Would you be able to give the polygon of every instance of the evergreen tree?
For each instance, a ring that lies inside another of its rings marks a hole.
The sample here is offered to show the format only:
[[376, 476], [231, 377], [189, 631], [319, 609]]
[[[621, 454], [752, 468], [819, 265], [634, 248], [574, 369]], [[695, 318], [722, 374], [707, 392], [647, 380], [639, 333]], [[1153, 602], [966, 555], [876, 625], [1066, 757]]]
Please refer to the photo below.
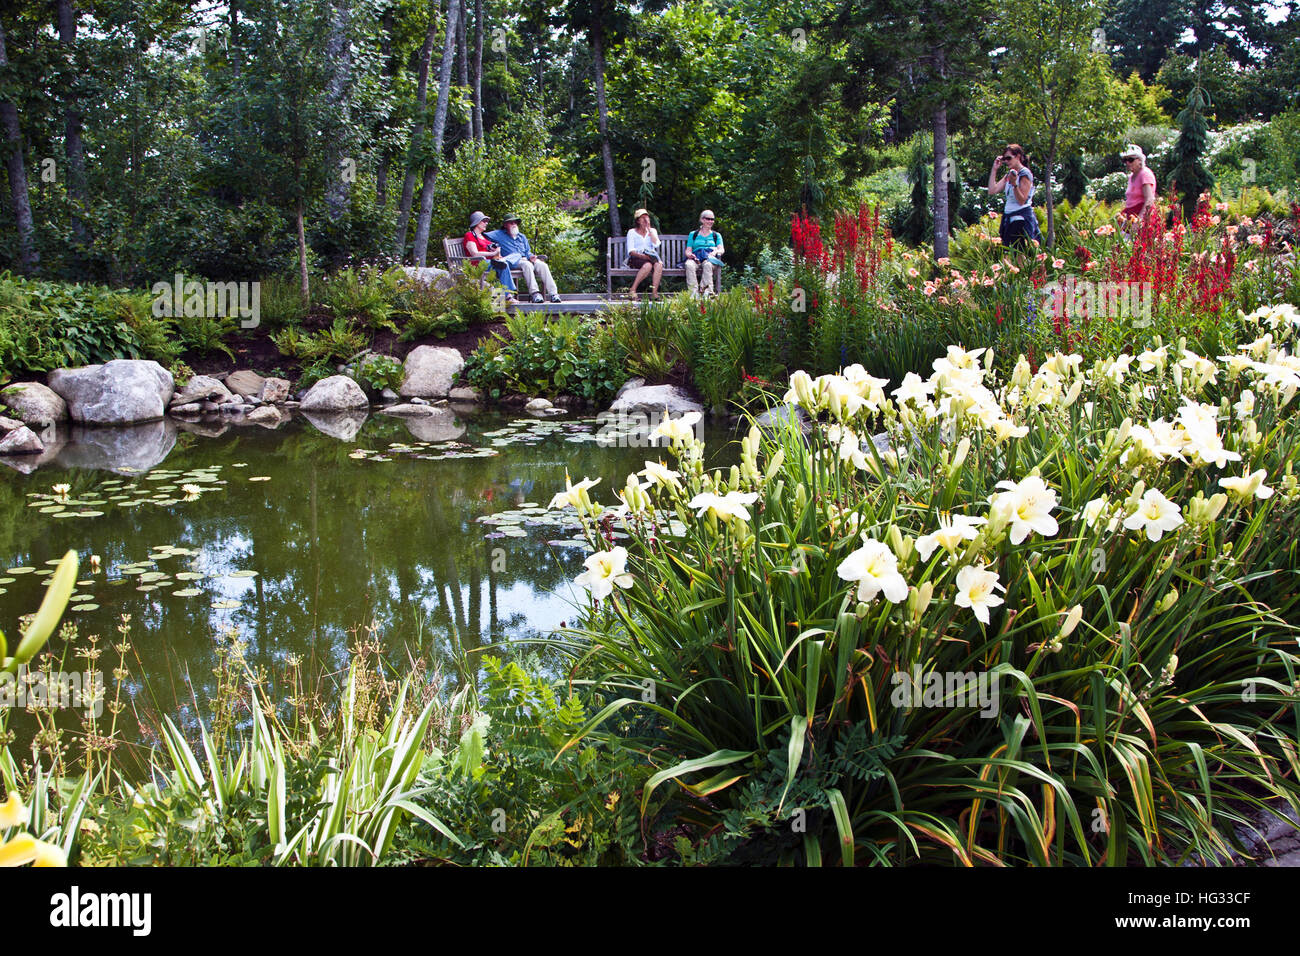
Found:
[[1198, 85], [1192, 88], [1185, 107], [1177, 116], [1180, 132], [1172, 151], [1172, 179], [1179, 194], [1185, 221], [1190, 221], [1201, 193], [1211, 188], [1214, 183], [1214, 178], [1200, 161], [1208, 146], [1208, 127], [1203, 111], [1209, 104], [1202, 88]]

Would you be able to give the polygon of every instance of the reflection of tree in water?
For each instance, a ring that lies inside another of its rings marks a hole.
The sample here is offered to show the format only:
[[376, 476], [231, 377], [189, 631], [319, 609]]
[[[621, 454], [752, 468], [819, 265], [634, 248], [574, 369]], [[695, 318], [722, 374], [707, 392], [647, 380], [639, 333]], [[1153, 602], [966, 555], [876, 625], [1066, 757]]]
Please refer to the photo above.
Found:
[[[30, 476], [0, 474], [0, 563], [40, 566], [71, 548], [101, 555], [105, 570], [146, 559], [153, 545], [193, 548], [198, 558], [160, 560], [159, 569], [174, 574], [195, 560], [205, 579], [141, 594], [133, 582], [108, 586], [102, 573], [91, 588], [101, 609], [76, 617], [83, 630], [111, 638], [120, 612], [132, 613], [133, 677], [143, 677], [164, 712], [191, 695], [182, 677], [188, 673], [200, 706], [215, 692], [215, 636], [231, 626], [245, 639], [249, 665], [279, 675], [293, 653], [318, 674], [342, 671], [354, 630], [374, 624], [399, 669], [409, 652], [431, 662], [505, 642], [545, 637], [554, 621], [536, 617], [545, 600], [552, 616], [583, 562], [581, 551], [552, 549], [545, 540], [561, 536], [554, 527], [530, 528], [526, 537], [487, 539], [476, 517], [534, 502], [545, 506], [566, 475], [602, 477], [599, 499], [606, 501], [647, 458], [667, 458], [654, 449], [610, 449], [553, 438], [535, 446], [511, 445], [497, 457], [426, 461], [395, 455], [386, 463], [349, 459], [355, 448], [383, 449], [392, 441], [415, 443], [400, 422], [372, 418], [353, 443], [339, 442], [300, 422], [274, 432], [258, 428], [233, 429], [217, 439], [186, 436], [161, 467], [179, 471], [219, 464], [224, 486], [193, 501], [165, 507], [110, 508], [102, 518], [53, 521], [28, 506], [28, 491], [48, 492], [52, 483], [68, 482], [77, 498], [112, 476], [82, 469], [45, 468]], [[0, 599], [0, 627], [12, 628], [18, 615], [35, 610], [34, 581], [17, 581]], [[498, 428], [505, 420], [487, 416], [462, 440], [477, 444], [474, 431]], [[214, 610], [209, 604], [228, 596], [243, 602], [237, 610]], [[185, 600], [168, 593], [182, 586], [199, 587], [203, 596]], [[258, 572], [248, 580], [223, 577], [236, 569]], [[248, 483], [257, 474], [271, 477], [267, 483]]]

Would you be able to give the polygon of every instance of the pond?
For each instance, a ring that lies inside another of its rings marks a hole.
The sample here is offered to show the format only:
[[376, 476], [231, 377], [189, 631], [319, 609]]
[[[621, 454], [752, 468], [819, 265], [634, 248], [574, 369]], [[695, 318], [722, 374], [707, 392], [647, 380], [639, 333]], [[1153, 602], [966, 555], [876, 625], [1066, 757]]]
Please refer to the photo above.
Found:
[[[587, 553], [574, 513], [546, 512], [551, 496], [565, 487], [565, 476], [602, 478], [595, 497], [610, 505], [629, 472], [669, 455], [632, 437], [609, 444], [607, 426], [594, 418], [549, 418], [482, 410], [463, 416], [444, 406], [413, 420], [361, 413], [308, 420], [300, 415], [276, 428], [164, 421], [127, 429], [68, 428], [37, 462], [12, 459], [0, 471], [0, 629], [15, 637], [18, 617], [36, 610], [54, 565], [69, 548], [81, 554], [79, 581], [67, 616], [80, 635], [99, 634], [104, 674], [117, 665], [111, 646], [122, 614], [131, 615], [126, 740], [146, 741], [160, 713], [190, 725], [213, 694], [221, 635], [238, 634], [249, 666], [276, 674], [292, 661], [319, 675], [345, 671], [351, 644], [372, 624], [399, 673], [412, 654], [435, 665], [483, 646], [540, 639], [570, 619], [583, 596], [571, 585]], [[734, 462], [729, 432], [706, 430], [710, 467]], [[20, 711], [10, 723], [23, 753], [34, 726]]]

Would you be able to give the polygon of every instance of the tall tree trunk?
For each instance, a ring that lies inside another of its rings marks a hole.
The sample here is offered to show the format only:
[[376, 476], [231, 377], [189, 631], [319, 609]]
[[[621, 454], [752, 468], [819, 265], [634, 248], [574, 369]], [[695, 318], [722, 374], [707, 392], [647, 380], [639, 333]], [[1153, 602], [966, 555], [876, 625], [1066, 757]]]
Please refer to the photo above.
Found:
[[482, 92], [482, 68], [484, 39], [483, 0], [475, 0], [474, 10], [475, 26], [475, 42], [473, 66], [473, 109], [472, 114], [473, 136], [476, 141], [482, 142], [484, 138]]
[[418, 79], [416, 116], [413, 125], [394, 241], [394, 256], [400, 260], [404, 259], [406, 239], [416, 180], [416, 164], [415, 159], [424, 136], [427, 105], [427, 90], [432, 51], [438, 25], [438, 0], [430, 0], [429, 24], [421, 54]]
[[[12, 206], [19, 239], [17, 267], [21, 273], [30, 274], [39, 264], [39, 255], [35, 243], [35, 229], [31, 210], [28, 185], [24, 163], [24, 150], [16, 103], [7, 100], [0, 102], [0, 123], [3, 127], [7, 153], [6, 160]], [[7, 69], [8, 63], [3, 25], [0, 23], [0, 70]]]
[[[394, 19], [391, 7], [386, 8], [381, 20], [382, 28], [381, 52], [384, 62], [384, 74], [386, 81], [385, 91], [391, 95], [394, 81], [398, 71], [397, 61], [393, 54]], [[376, 172], [376, 205], [381, 209], [386, 206], [389, 171], [393, 160], [393, 150], [385, 146], [379, 153]]]
[[[326, 93], [326, 102], [331, 113], [345, 130], [349, 125], [351, 101], [352, 73], [350, 38], [350, 0], [333, 0], [330, 30], [325, 49], [325, 57], [329, 67], [329, 78]], [[335, 224], [340, 223], [347, 211], [349, 191], [353, 177], [345, 166], [348, 162], [355, 163], [355, 157], [346, 157], [346, 141], [344, 137], [333, 137], [326, 144], [326, 167], [329, 177], [324, 197], [328, 218]]]
[[65, 47], [70, 69], [64, 89], [65, 103], [65, 154], [68, 168], [67, 189], [75, 207], [72, 219], [73, 239], [82, 250], [89, 244], [89, 231], [84, 217], [89, 205], [82, 132], [83, 115], [77, 107], [75, 48], [76, 43], [77, 19], [71, 0], [58, 0], [58, 26], [60, 43]]
[[598, 123], [611, 229], [611, 235], [617, 237], [623, 234], [617, 200], [615, 185], [614, 167], [608, 133], [608, 112], [604, 84], [605, 62], [603, 43], [603, 26], [597, 21], [591, 29], [591, 41], [593, 50], [598, 116]]
[[434, 197], [434, 188], [441, 160], [449, 102], [451, 76], [458, 22], [461, 15], [464, 0], [449, 0], [448, 22], [439, 76], [439, 90], [435, 112], [433, 132], [433, 152], [424, 172], [421, 194], [421, 202], [413, 249], [415, 264], [420, 267], [426, 266], [428, 244]]
[[299, 197], [296, 203], [296, 227], [299, 258], [300, 280], [300, 290], [302, 299], [305, 305], [310, 299], [309, 275], [307, 260], [307, 246], [305, 236], [305, 219], [303, 198]]
[[1044, 176], [1044, 185], [1047, 220], [1047, 230], [1045, 238], [1045, 245], [1048, 250], [1054, 246], [1055, 232], [1053, 178], [1053, 171], [1056, 159], [1058, 134], [1054, 127], [1050, 136], [1046, 170]]
[[933, 117], [934, 152], [933, 187], [934, 253], [936, 258], [948, 257], [949, 252], [949, 228], [950, 224], [949, 191], [948, 135], [946, 102], [942, 102], [935, 110]]
[[[458, 83], [462, 89], [470, 89], [468, 33], [467, 29], [468, 9], [463, 5], [465, 0], [462, 0], [462, 12], [458, 20], [457, 35]], [[473, 116], [472, 109], [462, 126], [462, 140], [469, 141], [473, 135]]]

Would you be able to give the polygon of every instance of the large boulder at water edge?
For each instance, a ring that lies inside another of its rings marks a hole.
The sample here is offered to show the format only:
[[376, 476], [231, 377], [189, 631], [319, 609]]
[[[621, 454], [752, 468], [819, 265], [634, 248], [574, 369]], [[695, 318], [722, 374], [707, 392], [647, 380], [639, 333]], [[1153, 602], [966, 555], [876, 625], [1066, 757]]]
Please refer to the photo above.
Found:
[[403, 397], [446, 398], [451, 390], [455, 377], [464, 366], [464, 361], [458, 350], [448, 347], [420, 346], [409, 352], [404, 364], [404, 378], [398, 394]]
[[666, 411], [674, 417], [691, 412], [703, 413], [704, 407], [675, 385], [659, 385], [628, 388], [611, 405], [610, 412], [627, 413], [638, 412], [645, 413]]
[[370, 403], [364, 391], [353, 379], [340, 375], [324, 378], [311, 387], [303, 398], [301, 406], [302, 411], [330, 413], [369, 408]]
[[26, 425], [37, 428], [42, 428], [64, 421], [69, 417], [67, 404], [58, 394], [44, 384], [31, 382], [13, 384], [0, 391], [0, 403], [9, 410]]
[[48, 378], [50, 388], [66, 401], [71, 418], [76, 422], [99, 425], [122, 425], [155, 420], [163, 417], [174, 390], [173, 375], [156, 362], [144, 360], [114, 360], [104, 364], [73, 369], [62, 369], [51, 372]]

